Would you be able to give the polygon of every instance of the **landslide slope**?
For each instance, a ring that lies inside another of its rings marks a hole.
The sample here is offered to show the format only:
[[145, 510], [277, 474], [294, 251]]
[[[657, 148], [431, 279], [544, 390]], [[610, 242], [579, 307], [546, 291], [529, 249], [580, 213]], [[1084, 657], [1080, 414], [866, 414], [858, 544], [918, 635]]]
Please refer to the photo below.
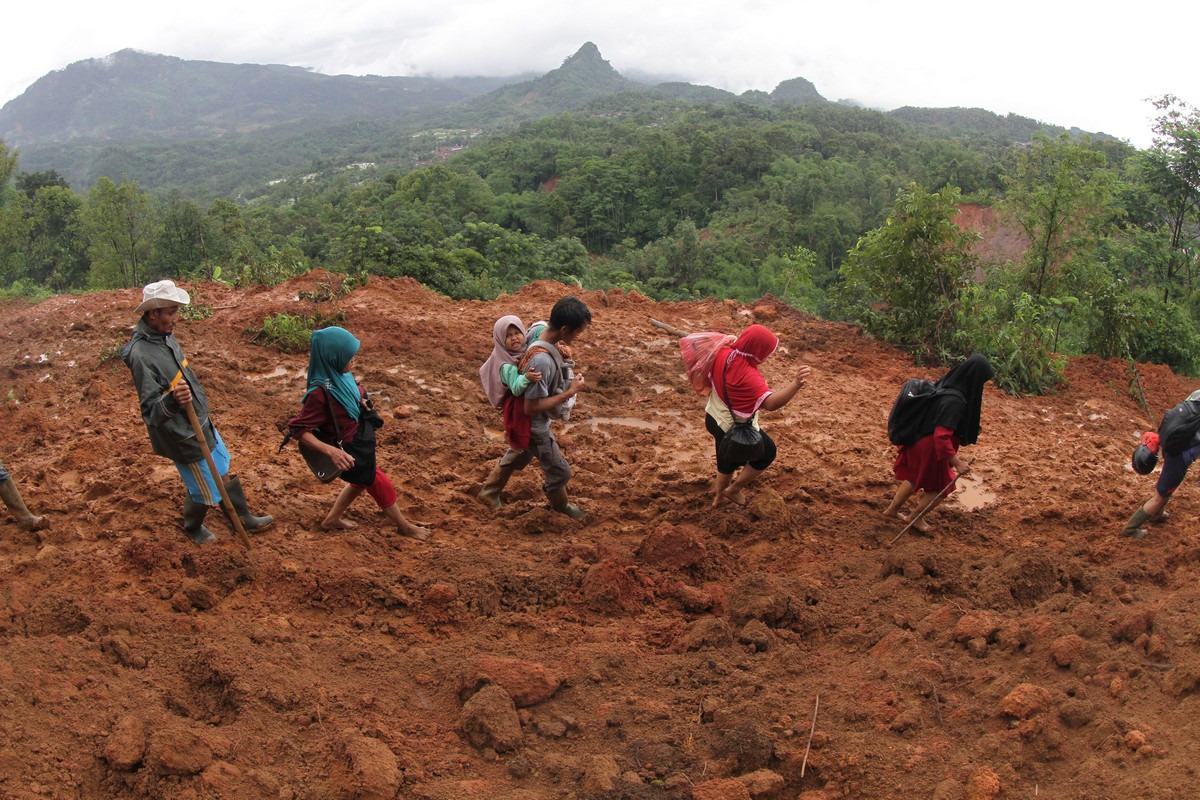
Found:
[[[1124, 363], [1073, 358], [1067, 387], [1055, 396], [1018, 398], [988, 387], [974, 476], [936, 518], [932, 538], [904, 535], [878, 517], [892, 490], [885, 419], [899, 382], [922, 371], [852, 326], [818, 321], [772, 301], [659, 304], [617, 291], [583, 293], [596, 319], [575, 350], [588, 386], [565, 433], [573, 496], [590, 514], [581, 524], [545, 510], [536, 467], [514, 477], [499, 514], [469, 496], [503, 450], [497, 415], [485, 402], [476, 377], [498, 315], [542, 318], [568, 287], [542, 282], [492, 302], [451, 302], [407, 280], [378, 280], [343, 294], [338, 276], [317, 272], [271, 289], [192, 287], [213, 313], [176, 331], [204, 384], [254, 509], [278, 520], [246, 553], [213, 513], [218, 544], [196, 549], [174, 527], [181, 490], [172, 465], [151, 453], [126, 368], [112, 355], [128, 334], [137, 292], [103, 293], [0, 306], [0, 455], [51, 529], [36, 535], [0, 522], [0, 796], [15, 798], [595, 798], [1192, 797], [1200, 754], [1200, 567], [1193, 531], [1200, 504], [1190, 481], [1171, 504], [1172, 518], [1141, 542], [1113, 535], [1153, 485], [1126, 466], [1136, 437], [1191, 388], [1163, 367], [1141, 368], [1150, 415], [1132, 401]], [[316, 527], [337, 490], [309, 476], [294, 449], [277, 454], [280, 424], [298, 408], [307, 356], [258, 347], [246, 334], [275, 312], [339, 314], [364, 343], [353, 369], [383, 411], [379, 462], [398, 484], [403, 511], [437, 530], [431, 544], [395, 537], [366, 496], [351, 507], [355, 530], [331, 535]], [[779, 385], [802, 360], [815, 370], [811, 383], [790, 406], [765, 418], [780, 455], [745, 507], [708, 508], [713, 461], [700, 399], [686, 385], [674, 340], [648, 323], [651, 316], [686, 330], [736, 331], [758, 319], [780, 334], [781, 347], [763, 369]]]

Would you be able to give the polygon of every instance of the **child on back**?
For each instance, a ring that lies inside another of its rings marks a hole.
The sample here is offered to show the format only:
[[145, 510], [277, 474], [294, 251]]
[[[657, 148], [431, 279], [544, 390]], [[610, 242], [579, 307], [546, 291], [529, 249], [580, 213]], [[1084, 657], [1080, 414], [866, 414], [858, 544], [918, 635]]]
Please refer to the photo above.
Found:
[[[564, 297], [552, 309], [548, 325], [542, 329], [537, 340], [529, 342], [527, 372], [534, 370], [544, 379], [530, 386], [522, 400], [500, 391], [505, 420], [505, 433], [509, 448], [478, 491], [477, 499], [495, 509], [502, 507], [500, 494], [513, 473], [522, 469], [536, 458], [544, 474], [543, 488], [552, 509], [575, 519], [581, 519], [586, 515], [579, 507], [569, 502], [566, 487], [571, 475], [571, 470], [550, 428], [551, 417], [562, 419], [563, 415], [558, 411], [584, 387], [583, 375], [573, 374], [569, 381], [563, 381], [570, 362], [563, 358], [560, 345], [569, 346], [591, 323], [591, 314], [584, 303], [575, 297]], [[480, 376], [487, 380], [485, 371]]]
[[541, 373], [531, 370], [522, 376], [517, 366], [525, 350], [526, 336], [525, 327], [518, 316], [508, 315], [496, 320], [493, 329], [493, 351], [481, 367], [479, 372], [483, 388], [490, 403], [497, 408], [503, 408], [506, 392], [515, 397], [523, 395], [528, 386], [541, 380]]

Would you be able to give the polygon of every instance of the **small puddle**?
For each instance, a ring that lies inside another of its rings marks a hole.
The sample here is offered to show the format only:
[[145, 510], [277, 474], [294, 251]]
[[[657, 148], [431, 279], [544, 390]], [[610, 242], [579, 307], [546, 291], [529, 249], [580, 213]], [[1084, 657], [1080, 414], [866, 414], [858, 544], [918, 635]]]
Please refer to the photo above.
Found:
[[978, 479], [968, 478], [961, 479], [953, 496], [958, 505], [966, 510], [973, 511], [986, 507], [994, 503], [997, 498], [995, 494], [987, 490]]
[[285, 367], [281, 366], [269, 373], [254, 374], [245, 376], [248, 381], [255, 381], [277, 378], [286, 376], [289, 373]]
[[653, 421], [632, 417], [593, 417], [575, 424], [582, 425], [598, 426], [603, 425], [616, 425], [651, 430], [657, 430], [659, 427], [659, 423]]

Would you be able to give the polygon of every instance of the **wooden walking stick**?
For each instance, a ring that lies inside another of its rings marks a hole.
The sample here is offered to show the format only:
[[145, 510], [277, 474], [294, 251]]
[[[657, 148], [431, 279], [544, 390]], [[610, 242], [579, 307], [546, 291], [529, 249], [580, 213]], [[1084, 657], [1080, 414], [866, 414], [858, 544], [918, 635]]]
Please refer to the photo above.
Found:
[[687, 337], [689, 333], [668, 324], [652, 318], [649, 319], [650, 324], [671, 334], [680, 338]]
[[[909, 522], [901, 532], [889, 542], [889, 546], [895, 543], [900, 538], [932, 509], [940, 501], [938, 498], [944, 498], [954, 486], [961, 474], [956, 473], [954, 477], [938, 494], [937, 498], [929, 502], [928, 504], [912, 517]], [[974, 458], [972, 457], [968, 462], [968, 468], [973, 464]]]
[[240, 518], [234, 508], [222, 478], [219, 474], [196, 413], [193, 402], [189, 401], [185, 408], [186, 412], [203, 454], [204, 458], [219, 489], [223, 506], [231, 520], [239, 539], [246, 550], [251, 550], [251, 543]]

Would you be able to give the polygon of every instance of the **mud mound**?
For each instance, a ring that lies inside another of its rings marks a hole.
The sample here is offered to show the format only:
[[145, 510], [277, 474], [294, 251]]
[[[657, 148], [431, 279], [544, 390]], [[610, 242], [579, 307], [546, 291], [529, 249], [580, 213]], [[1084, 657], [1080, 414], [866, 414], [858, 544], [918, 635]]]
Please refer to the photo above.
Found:
[[[1127, 467], [1137, 436], [1192, 387], [1161, 367], [1142, 367], [1139, 379], [1151, 411], [1138, 407], [1124, 363], [1072, 359], [1068, 387], [1054, 397], [1014, 398], [989, 387], [974, 476], [934, 517], [933, 538], [905, 534], [879, 518], [892, 489], [885, 419], [897, 384], [921, 371], [853, 326], [820, 322], [772, 301], [659, 304], [619, 291], [583, 293], [596, 319], [575, 352], [589, 385], [564, 432], [574, 495], [589, 517], [578, 523], [547, 510], [536, 467], [514, 477], [500, 512], [486, 510], [469, 495], [504, 449], [499, 420], [477, 385], [494, 318], [507, 313], [540, 320], [568, 287], [543, 281], [492, 302], [451, 302], [406, 279], [354, 285], [317, 271], [272, 289], [194, 288], [211, 317], [180, 324], [177, 334], [204, 383], [252, 505], [275, 515], [277, 524], [244, 553], [218, 514], [209, 515], [220, 542], [197, 550], [174, 528], [180, 491], [174, 467], [151, 453], [125, 366], [113, 357], [134, 321], [135, 291], [0, 306], [0, 455], [52, 529], [34, 534], [0, 523], [0, 796], [18, 798], [593, 798], [1192, 797], [1198, 745], [1200, 550], [1190, 533], [1200, 502], [1189, 484], [1171, 504], [1172, 519], [1139, 543], [1113, 535], [1153, 485]], [[298, 408], [308, 356], [261, 348], [249, 339], [265, 318], [280, 312], [341, 319], [364, 343], [354, 368], [381, 408], [380, 463], [396, 481], [403, 511], [437, 531], [430, 545], [396, 537], [365, 497], [350, 509], [354, 530], [332, 535], [316, 527], [337, 490], [310, 478], [294, 449], [277, 455], [280, 425]], [[675, 340], [647, 323], [650, 316], [687, 330], [735, 331], [759, 319], [780, 334], [781, 350], [763, 367], [769, 381], [784, 382], [800, 360], [814, 367], [813, 381], [789, 407], [764, 419], [780, 454], [745, 506], [709, 507], [713, 455], [699, 399], [684, 380]]]

